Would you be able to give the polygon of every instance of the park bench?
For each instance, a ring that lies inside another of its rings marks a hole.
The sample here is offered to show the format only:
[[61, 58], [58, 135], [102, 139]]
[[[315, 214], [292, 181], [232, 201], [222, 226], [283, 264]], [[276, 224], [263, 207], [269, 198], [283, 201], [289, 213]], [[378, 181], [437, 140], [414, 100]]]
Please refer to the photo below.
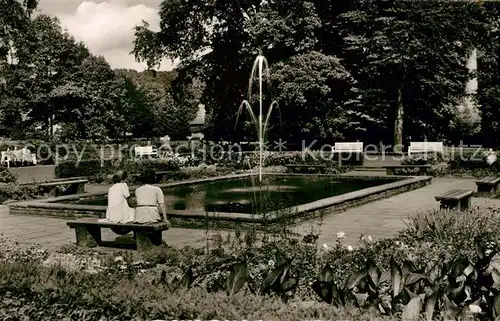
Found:
[[137, 147], [137, 145], [134, 149], [136, 158], [140, 158], [144, 156], [158, 156], [158, 150], [153, 148], [153, 146], [149, 146]]
[[410, 145], [408, 149], [408, 156], [409, 156], [413, 153], [427, 153], [431, 152], [438, 153], [443, 153], [444, 151], [444, 147], [442, 142], [410, 142]]
[[152, 246], [157, 246], [162, 244], [162, 231], [168, 230], [170, 227], [170, 223], [165, 221], [156, 223], [146, 224], [127, 223], [127, 224], [104, 222], [100, 222], [96, 219], [86, 219], [84, 220], [80, 220], [67, 222], [67, 224], [71, 229], [75, 229], [77, 245], [85, 247], [94, 247], [98, 246], [102, 243], [101, 232], [101, 228], [108, 228], [117, 234], [121, 235], [128, 234], [131, 230], [134, 234], [135, 243], [138, 250], [146, 249]]
[[471, 208], [471, 198], [474, 193], [474, 190], [467, 190], [455, 189], [444, 193], [435, 197], [436, 201], [440, 201], [440, 208], [445, 209], [450, 209], [465, 210]]
[[[67, 179], [65, 180], [57, 180], [38, 184], [45, 192], [45, 196], [56, 197], [61, 195], [65, 195], [80, 194], [85, 192], [85, 185], [89, 181], [86, 179]], [[59, 186], [67, 186], [61, 194], [60, 192]]]
[[304, 169], [308, 171], [318, 172], [323, 173], [326, 171], [326, 165], [322, 164], [314, 165], [294, 164], [289, 164], [284, 166], [287, 168], [287, 172], [292, 173], [301, 172], [300, 169]]
[[334, 157], [338, 157], [339, 163], [355, 165], [359, 166], [363, 166], [364, 161], [363, 146], [363, 142], [349, 142], [347, 143], [336, 143], [332, 148], [332, 153]]
[[11, 156], [10, 158], [10, 153], [6, 152], [7, 151], [2, 151], [1, 154], [1, 164], [4, 165], [5, 163], [5, 166], [10, 167], [10, 165], [12, 161]]
[[500, 178], [494, 177], [488, 177], [480, 180], [476, 181], [477, 189], [477, 195], [489, 195], [496, 194], [498, 191], [498, 187], [500, 183]]
[[335, 143], [332, 149], [332, 154], [338, 156], [340, 161], [345, 164], [354, 164], [360, 166], [362, 166], [364, 162], [363, 146], [363, 142], [341, 142], [339, 143]]
[[344, 143], [335, 143], [332, 151], [335, 152], [351, 152], [362, 153], [363, 151], [363, 142], [348, 142]]
[[30, 165], [32, 166], [37, 165], [36, 155], [32, 154], [29, 150], [17, 150], [15, 151], [2, 151], [1, 154], [0, 163], [8, 167], [11, 167], [11, 165]]
[[386, 169], [386, 174], [389, 175], [397, 175], [395, 170], [402, 169], [418, 169], [418, 175], [427, 175], [427, 170], [432, 167], [431, 166], [431, 165], [390, 165], [382, 167]]

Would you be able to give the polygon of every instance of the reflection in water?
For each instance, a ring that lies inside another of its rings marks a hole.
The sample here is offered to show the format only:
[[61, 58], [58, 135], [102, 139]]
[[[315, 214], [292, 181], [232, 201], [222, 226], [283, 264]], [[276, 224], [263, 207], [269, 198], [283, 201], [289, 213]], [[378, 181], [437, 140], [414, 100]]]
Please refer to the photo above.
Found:
[[297, 189], [299, 188], [297, 186], [279, 185], [271, 185], [269, 186], [256, 186], [240, 188], [234, 188], [226, 190], [220, 191], [223, 193], [247, 193], [251, 192], [272, 191], [283, 191]]

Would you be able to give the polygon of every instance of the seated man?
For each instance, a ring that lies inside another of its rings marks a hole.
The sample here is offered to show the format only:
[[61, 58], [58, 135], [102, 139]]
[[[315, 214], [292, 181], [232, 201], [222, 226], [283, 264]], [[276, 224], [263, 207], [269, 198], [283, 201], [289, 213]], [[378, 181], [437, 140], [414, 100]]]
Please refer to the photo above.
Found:
[[123, 171], [120, 171], [113, 176], [113, 184], [110, 188], [108, 192], [108, 205], [106, 213], [106, 219], [101, 221], [106, 221], [116, 223], [126, 223], [133, 222], [134, 218], [134, 214], [135, 210], [129, 206], [128, 200], [130, 196], [128, 185], [125, 182], [127, 175], [127, 173]]
[[151, 223], [158, 222], [164, 220], [166, 221], [166, 209], [164, 201], [164, 195], [162, 191], [159, 187], [146, 184], [136, 189], [135, 193], [137, 201], [137, 206], [136, 211], [135, 218], [134, 222], [139, 223]]

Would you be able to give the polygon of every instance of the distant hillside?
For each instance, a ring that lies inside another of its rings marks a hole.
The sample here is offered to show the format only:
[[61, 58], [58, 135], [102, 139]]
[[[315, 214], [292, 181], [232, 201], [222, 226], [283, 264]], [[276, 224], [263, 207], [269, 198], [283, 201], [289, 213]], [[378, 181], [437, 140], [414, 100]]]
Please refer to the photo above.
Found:
[[132, 80], [137, 87], [156, 91], [159, 90], [163, 91], [170, 89], [172, 83], [176, 78], [178, 74], [175, 70], [171, 71], [138, 71], [130, 69], [114, 69], [115, 73], [120, 76], [125, 76]]

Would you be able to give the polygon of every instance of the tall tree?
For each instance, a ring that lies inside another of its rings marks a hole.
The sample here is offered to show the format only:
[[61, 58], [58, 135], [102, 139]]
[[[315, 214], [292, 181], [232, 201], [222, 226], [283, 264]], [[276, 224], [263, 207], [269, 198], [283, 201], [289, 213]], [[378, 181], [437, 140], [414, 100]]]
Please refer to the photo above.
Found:
[[500, 3], [496, 2], [486, 2], [484, 6], [487, 14], [488, 24], [490, 26], [488, 35], [479, 39], [483, 41], [479, 47], [481, 54], [478, 60], [478, 68], [477, 72], [478, 80], [478, 101], [482, 115], [482, 119], [483, 141], [490, 146], [497, 146], [500, 142], [499, 136], [500, 132], [500, 37]]
[[344, 138], [343, 133], [348, 125], [350, 117], [343, 107], [344, 102], [349, 98], [349, 93], [354, 81], [350, 74], [341, 64], [338, 58], [314, 52], [297, 55], [278, 63], [273, 66], [272, 82], [275, 99], [283, 106], [280, 110], [283, 122], [282, 130], [286, 135], [283, 140], [299, 142], [303, 139], [310, 141], [330, 141]]
[[15, 135], [20, 128], [21, 118], [21, 112], [20, 107], [22, 102], [17, 95], [19, 89], [16, 85], [22, 63], [19, 61], [19, 57], [26, 48], [25, 44], [31, 40], [32, 33], [30, 33], [30, 18], [32, 13], [36, 8], [38, 1], [28, 0], [29, 1], [6, 0], [1, 0], [0, 3], [0, 135], [11, 136]]
[[297, 0], [281, 1], [240, 1], [228, 0], [212, 2], [201, 0], [190, 1], [176, 0], [167, 0], [162, 3], [160, 13], [161, 21], [161, 30], [155, 34], [144, 25], [136, 29], [135, 53], [137, 58], [147, 60], [151, 67], [164, 56], [183, 61], [184, 71], [193, 78], [202, 79], [206, 85], [203, 94], [203, 101], [212, 117], [211, 136], [215, 139], [234, 136], [233, 130], [239, 104], [245, 98], [251, 66], [259, 49], [262, 49], [271, 64], [294, 55], [314, 48], [316, 43], [315, 32], [320, 25], [313, 2]]
[[[394, 144], [403, 144], [404, 136], [403, 125], [407, 120], [411, 132], [437, 137], [442, 128], [447, 125], [454, 112], [454, 106], [463, 94], [468, 74], [466, 67], [466, 59], [474, 45], [474, 38], [484, 33], [483, 24], [476, 19], [469, 18], [481, 16], [481, 5], [473, 2], [450, 1], [396, 1], [384, 2], [368, 0], [362, 0], [355, 3], [351, 9], [342, 15], [342, 26], [346, 48], [346, 58], [351, 52], [355, 60], [350, 60], [350, 67], [357, 70], [355, 75], [361, 86], [360, 103], [369, 106], [374, 104], [386, 106], [388, 114], [387, 123], [392, 122]], [[372, 96], [374, 89], [378, 89], [379, 97]]]
[[36, 36], [35, 40], [26, 46], [30, 49], [20, 58], [28, 64], [25, 75], [18, 85], [26, 92], [26, 98], [29, 102], [28, 114], [31, 122], [44, 124], [49, 137], [53, 136], [53, 128], [65, 113], [64, 107], [71, 103], [78, 103], [77, 98], [83, 94], [78, 82], [76, 75], [81, 64], [90, 55], [88, 49], [83, 45], [77, 42], [67, 33], [63, 31], [58, 19], [43, 15], [39, 15], [32, 21], [31, 28]]

